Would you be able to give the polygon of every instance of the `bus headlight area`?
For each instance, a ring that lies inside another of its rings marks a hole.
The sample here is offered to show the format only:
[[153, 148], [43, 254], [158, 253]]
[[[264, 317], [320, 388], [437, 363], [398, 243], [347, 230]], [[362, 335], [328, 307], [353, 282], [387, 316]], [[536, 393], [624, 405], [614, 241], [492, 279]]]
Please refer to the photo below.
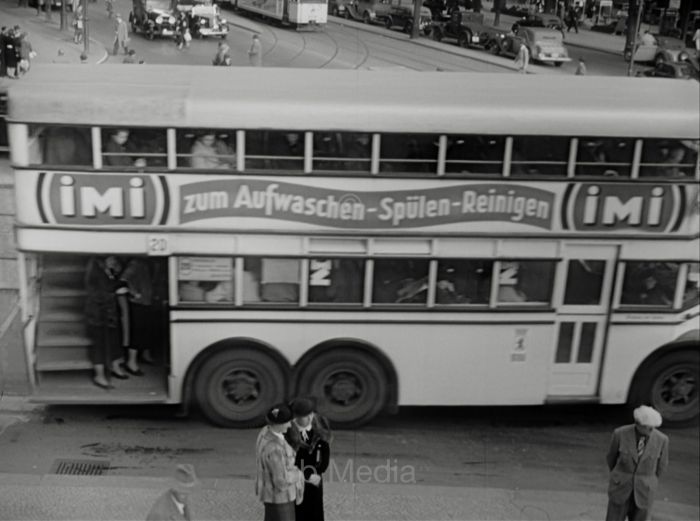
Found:
[[[0, 195], [15, 200], [16, 251], [5, 252], [18, 283], [23, 324], [14, 340], [0, 343], [25, 359], [21, 372], [36, 401], [56, 403], [196, 403], [211, 422], [228, 427], [260, 426], [268, 407], [295, 394], [317, 396], [321, 410], [337, 427], [356, 427], [399, 405], [531, 405], [551, 403], [649, 403], [669, 422], [684, 423], [698, 418], [700, 279], [698, 200], [700, 121], [697, 88], [675, 81], [663, 99], [632, 78], [538, 77], [516, 75], [506, 84], [496, 75], [424, 73], [409, 90], [400, 74], [376, 71], [241, 70], [234, 85], [222, 83], [218, 67], [194, 77], [184, 68], [167, 66], [137, 71], [41, 65], [8, 92], [13, 180]], [[142, 367], [142, 377], [99, 386], [99, 365], [105, 365], [101, 328], [124, 325], [117, 305], [106, 314], [94, 303], [121, 280], [127, 281], [130, 322], [129, 339], [154, 347], [157, 365]], [[157, 111], [144, 110], [142, 83], [179, 86]], [[350, 99], [330, 99], [318, 86], [335, 93], [358, 81]], [[630, 92], [601, 108], [601, 91]], [[641, 105], [650, 107], [643, 127], [631, 116]], [[105, 109], [104, 82], [114, 85]], [[575, 106], [561, 92], [578, 92]]]

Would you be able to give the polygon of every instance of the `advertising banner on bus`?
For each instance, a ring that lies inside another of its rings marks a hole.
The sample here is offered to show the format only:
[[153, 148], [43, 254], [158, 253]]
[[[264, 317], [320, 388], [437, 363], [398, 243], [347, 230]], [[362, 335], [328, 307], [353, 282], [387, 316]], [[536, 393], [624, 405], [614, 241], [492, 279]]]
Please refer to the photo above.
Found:
[[698, 233], [698, 186], [670, 183], [624, 182], [562, 182], [405, 180], [397, 191], [395, 179], [372, 179], [362, 181], [363, 190], [356, 189], [357, 179], [292, 179], [240, 176], [217, 176], [84, 173], [24, 171], [17, 179], [18, 225], [98, 227], [127, 226], [186, 229], [247, 230], [339, 230], [414, 232], [424, 230], [469, 233], [473, 232], [557, 234], [598, 234], [685, 235]]

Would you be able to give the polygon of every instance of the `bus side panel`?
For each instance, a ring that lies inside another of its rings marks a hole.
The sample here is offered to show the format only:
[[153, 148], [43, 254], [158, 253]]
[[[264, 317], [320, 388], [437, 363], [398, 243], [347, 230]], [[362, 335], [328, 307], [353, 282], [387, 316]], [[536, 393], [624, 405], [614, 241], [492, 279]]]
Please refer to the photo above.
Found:
[[266, 16], [280, 20], [282, 20], [284, 11], [284, 0], [237, 0], [237, 7], [243, 10], [257, 13]]
[[659, 348], [670, 343], [674, 339], [678, 338], [683, 334], [700, 327], [697, 316], [681, 325], [646, 322], [641, 323], [637, 322], [615, 323], [616, 317], [610, 327], [602, 375], [600, 397], [601, 403], [610, 404], [618, 404], [626, 402], [635, 373], [644, 359]]
[[318, 25], [322, 25], [327, 23], [327, 3], [298, 3], [290, 3], [290, 21], [300, 24], [305, 24], [314, 23]]
[[307, 350], [323, 342], [338, 338], [357, 338], [381, 349], [393, 363], [399, 376], [399, 405], [475, 405], [498, 404], [541, 404], [545, 401], [552, 350], [553, 324], [435, 324], [325, 323], [271, 322], [239, 323], [173, 323], [172, 328], [172, 371], [177, 380], [185, 375], [188, 365], [201, 349], [225, 338], [242, 337], [256, 339], [277, 349], [293, 366]]

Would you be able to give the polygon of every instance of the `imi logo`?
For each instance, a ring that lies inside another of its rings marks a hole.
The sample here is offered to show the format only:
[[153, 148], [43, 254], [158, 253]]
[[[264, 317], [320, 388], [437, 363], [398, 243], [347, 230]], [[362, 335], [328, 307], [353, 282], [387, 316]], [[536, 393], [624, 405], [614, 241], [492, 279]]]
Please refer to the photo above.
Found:
[[562, 220], [563, 228], [581, 231], [590, 231], [635, 230], [657, 232], [677, 231], [683, 220], [686, 204], [684, 186], [667, 184], [663, 185], [624, 183], [604, 184], [582, 184], [570, 185], [564, 199]]
[[142, 175], [128, 175], [94, 174], [88, 175], [69, 173], [41, 173], [39, 179], [39, 206], [44, 222], [53, 222], [57, 224], [92, 225], [147, 225], [164, 224], [168, 208], [168, 199], [165, 182], [154, 183], [161, 178]]

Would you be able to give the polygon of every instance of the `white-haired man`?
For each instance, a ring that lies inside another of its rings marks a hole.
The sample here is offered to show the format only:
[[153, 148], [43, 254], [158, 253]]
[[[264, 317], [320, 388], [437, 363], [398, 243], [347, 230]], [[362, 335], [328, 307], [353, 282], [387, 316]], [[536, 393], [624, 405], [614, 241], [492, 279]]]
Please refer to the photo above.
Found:
[[607, 463], [610, 470], [610, 477], [608, 493], [609, 499], [606, 517], [606, 521], [646, 521], [649, 517], [658, 481], [668, 465], [668, 437], [656, 429], [662, 424], [661, 415], [653, 408], [646, 406], [639, 406], [633, 413], [635, 424], [615, 428], [607, 456]]

